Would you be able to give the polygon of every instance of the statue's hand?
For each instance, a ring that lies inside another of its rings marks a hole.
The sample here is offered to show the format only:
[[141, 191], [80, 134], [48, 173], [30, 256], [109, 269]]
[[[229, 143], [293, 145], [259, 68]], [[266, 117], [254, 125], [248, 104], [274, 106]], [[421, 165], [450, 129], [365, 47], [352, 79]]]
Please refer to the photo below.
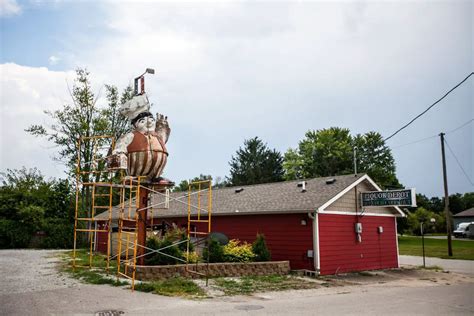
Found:
[[170, 130], [169, 124], [167, 120], [167, 117], [161, 114], [157, 113], [156, 118], [156, 125], [155, 130], [159, 137], [161, 137], [165, 143], [166, 143], [169, 137], [171, 129]]

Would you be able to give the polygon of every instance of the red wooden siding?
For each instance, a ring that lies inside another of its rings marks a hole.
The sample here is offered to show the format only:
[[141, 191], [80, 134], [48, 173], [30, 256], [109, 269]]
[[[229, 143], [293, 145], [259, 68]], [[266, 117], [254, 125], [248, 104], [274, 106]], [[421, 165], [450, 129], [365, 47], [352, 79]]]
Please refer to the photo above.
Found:
[[[105, 254], [107, 253], [108, 237], [106, 232], [97, 232], [96, 234], [96, 238], [95, 243], [96, 241], [95, 250], [99, 251]], [[107, 229], [107, 222], [97, 221], [97, 228], [100, 229]]]
[[[312, 269], [313, 263], [313, 259], [307, 257], [307, 250], [313, 250], [312, 239], [312, 222], [306, 214], [283, 214], [281, 215], [257, 215], [235, 216], [222, 216], [213, 218], [213, 231], [225, 233], [229, 238], [236, 238], [246, 241], [250, 243], [254, 241], [257, 233], [262, 233], [265, 235], [267, 244], [272, 256], [272, 260], [289, 260], [291, 269]], [[306, 225], [300, 225], [303, 219], [306, 221]]]
[[[237, 239], [251, 243], [255, 240], [257, 233], [263, 233], [272, 256], [272, 260], [289, 260], [291, 269], [313, 269], [313, 259], [307, 257], [307, 250], [312, 250], [312, 220], [308, 218], [307, 213], [301, 214], [257, 215], [221, 216], [214, 216], [212, 219], [212, 232], [222, 232], [231, 239]], [[183, 218], [177, 218], [173, 219], [166, 219], [167, 222], [175, 222], [180, 228], [187, 223], [187, 219]], [[201, 226], [198, 226], [196, 230], [201, 231], [205, 229]], [[306, 225], [301, 225], [302, 218], [306, 221]]]
[[[312, 220], [308, 218], [306, 214], [285, 214], [281, 215], [255, 215], [233, 216], [216, 216], [212, 218], [212, 231], [224, 233], [231, 239], [237, 239], [251, 243], [255, 240], [257, 233], [262, 233], [265, 235], [267, 244], [272, 256], [272, 260], [290, 260], [291, 269], [308, 269], [313, 270], [313, 259], [307, 257], [307, 250], [312, 250]], [[179, 227], [187, 227], [187, 218], [168, 218], [164, 220], [169, 223], [175, 223]], [[105, 233], [98, 233], [99, 242], [96, 249], [106, 253], [106, 244], [102, 242], [107, 241]], [[204, 227], [200, 226], [197, 231], [205, 231]], [[161, 223], [162, 219], [155, 219], [155, 223]], [[306, 225], [301, 225], [302, 218], [306, 221]]]
[[[355, 230], [354, 226], [357, 221], [357, 216], [341, 215], [319, 214], [320, 258], [320, 271], [323, 275], [347, 272], [352, 271], [360, 271], [373, 269], [398, 268], [398, 259], [395, 222], [395, 217], [369, 216], [364, 216], [358, 221], [362, 223], [362, 243], [357, 242]], [[379, 234], [378, 229], [379, 225], [383, 227], [383, 233]]]

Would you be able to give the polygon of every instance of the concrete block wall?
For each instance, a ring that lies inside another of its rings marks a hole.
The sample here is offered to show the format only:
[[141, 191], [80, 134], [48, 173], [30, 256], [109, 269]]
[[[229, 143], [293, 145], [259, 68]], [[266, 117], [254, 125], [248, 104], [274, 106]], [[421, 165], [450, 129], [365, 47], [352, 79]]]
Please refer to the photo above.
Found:
[[[235, 277], [261, 275], [287, 275], [290, 271], [289, 261], [273, 261], [271, 262], [230, 263], [209, 263], [209, 277]], [[196, 278], [203, 277], [199, 275], [186, 270], [186, 265], [172, 265], [168, 266], [136, 266], [136, 278], [143, 281], [160, 280], [170, 278], [177, 276]], [[205, 274], [207, 270], [207, 264], [202, 263], [197, 266], [193, 264], [188, 265], [188, 270], [196, 271], [200, 273]]]

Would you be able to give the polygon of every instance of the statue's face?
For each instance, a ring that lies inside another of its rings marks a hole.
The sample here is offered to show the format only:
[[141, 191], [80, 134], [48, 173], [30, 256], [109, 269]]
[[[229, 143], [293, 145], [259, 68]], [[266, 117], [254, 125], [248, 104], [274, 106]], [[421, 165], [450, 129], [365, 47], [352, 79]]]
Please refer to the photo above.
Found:
[[148, 116], [140, 119], [135, 123], [135, 130], [142, 133], [151, 132], [153, 132], [155, 129], [155, 120], [152, 116]]

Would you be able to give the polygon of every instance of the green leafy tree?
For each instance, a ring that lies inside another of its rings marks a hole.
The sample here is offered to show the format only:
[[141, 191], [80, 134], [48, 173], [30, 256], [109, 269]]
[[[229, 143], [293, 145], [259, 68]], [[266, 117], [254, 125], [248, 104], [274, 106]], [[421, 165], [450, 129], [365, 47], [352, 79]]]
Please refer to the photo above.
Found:
[[1, 173], [2, 182], [0, 188], [0, 248], [23, 248], [29, 246], [33, 235], [38, 232], [44, 232], [44, 237], [38, 246], [49, 248], [68, 248], [72, 247], [73, 211], [74, 211], [71, 188], [66, 180], [46, 180], [42, 174], [36, 169], [29, 169], [23, 168], [19, 170], [11, 170]]
[[285, 154], [284, 167], [286, 180], [341, 175], [348, 174], [354, 172], [353, 159], [353, 153], [354, 147], [357, 147], [357, 162], [358, 172], [367, 174], [383, 187], [388, 188], [397, 188], [402, 187], [395, 176], [395, 163], [391, 151], [385, 144], [381, 135], [375, 132], [369, 132], [363, 135], [351, 136], [349, 129], [334, 127], [315, 131], [309, 131], [305, 134], [305, 138], [299, 142], [297, 150], [290, 148]]
[[289, 149], [285, 155], [285, 176], [287, 180], [291, 180], [299, 178], [306, 178], [337, 175], [350, 173], [352, 169], [352, 139], [349, 130], [336, 127], [330, 127], [332, 128], [306, 132], [305, 137], [299, 144], [297, 150]]
[[177, 185], [173, 188], [174, 193], [175, 192], [184, 192], [188, 191], [189, 186], [189, 182], [194, 182], [208, 180], [212, 180], [212, 176], [210, 175], [205, 175], [201, 174], [197, 177], [194, 177], [193, 179], [189, 181], [187, 180], [183, 180]]
[[[106, 147], [111, 145], [110, 139], [95, 140], [86, 138], [78, 149], [78, 141], [79, 137], [88, 137], [104, 135], [112, 135], [120, 138], [129, 128], [127, 121], [119, 113], [119, 95], [116, 87], [108, 85], [105, 86], [107, 92], [106, 97], [108, 104], [101, 107], [97, 105], [98, 98], [92, 90], [89, 78], [89, 72], [85, 69], [77, 69], [74, 83], [70, 93], [72, 104], [65, 104], [62, 109], [54, 111], [45, 111], [45, 114], [51, 118], [53, 122], [52, 126], [36, 125], [31, 125], [26, 131], [34, 136], [43, 137], [57, 146], [59, 151], [55, 159], [67, 165], [67, 173], [71, 178], [75, 175], [77, 159], [79, 152], [82, 162], [91, 162], [94, 154], [94, 146]], [[82, 196], [82, 206], [87, 216], [90, 217], [90, 186], [82, 186], [81, 192]], [[80, 179], [83, 183], [100, 180], [100, 174], [93, 175], [86, 173], [80, 175]], [[124, 102], [132, 97], [133, 93], [131, 87], [127, 87], [121, 95], [120, 102]], [[105, 165], [104, 154], [100, 154], [95, 158], [99, 160], [99, 169]], [[91, 171], [91, 163], [81, 166], [83, 171]]]
[[284, 172], [282, 164], [284, 159], [278, 151], [269, 149], [265, 143], [257, 137], [244, 141], [244, 148], [239, 148], [229, 163], [231, 168], [229, 181], [231, 185], [243, 185], [256, 184], [282, 181]]
[[391, 189], [400, 188], [402, 187], [396, 176], [396, 170], [395, 161], [389, 147], [385, 143], [381, 134], [374, 132], [369, 132], [363, 135], [359, 134], [353, 139], [353, 143], [357, 148], [356, 153], [357, 167], [360, 172], [366, 173], [380, 185], [385, 188]]
[[[421, 227], [420, 223], [424, 223], [424, 232], [426, 233], [435, 232], [439, 232], [445, 230], [445, 222], [444, 218], [441, 214], [437, 214], [433, 212], [422, 207], [418, 207], [415, 212], [408, 213], [407, 219], [408, 227], [409, 232], [415, 235], [420, 235], [421, 233], [420, 227]], [[431, 223], [431, 218], [435, 219], [435, 223]]]

